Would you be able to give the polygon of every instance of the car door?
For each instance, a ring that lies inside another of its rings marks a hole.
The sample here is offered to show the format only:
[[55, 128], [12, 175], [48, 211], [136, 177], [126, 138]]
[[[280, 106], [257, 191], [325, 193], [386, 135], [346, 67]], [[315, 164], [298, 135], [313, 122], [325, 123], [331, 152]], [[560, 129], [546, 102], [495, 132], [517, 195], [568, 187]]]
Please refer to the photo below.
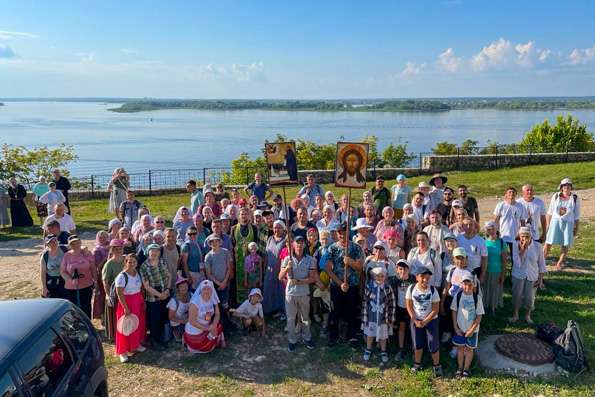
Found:
[[75, 394], [69, 393], [70, 379], [73, 367], [73, 359], [71, 351], [62, 338], [51, 329], [47, 329], [40, 337], [36, 339], [18, 360], [16, 364], [24, 384], [25, 392], [33, 396], [45, 397], [54, 396], [71, 396]]
[[72, 309], [69, 309], [54, 326], [55, 331], [72, 347], [74, 360], [72, 372], [69, 378], [69, 390], [72, 395], [84, 395], [87, 386], [97, 366], [93, 361], [93, 354], [90, 348], [89, 343], [92, 336], [86, 321], [85, 322], [80, 312]]

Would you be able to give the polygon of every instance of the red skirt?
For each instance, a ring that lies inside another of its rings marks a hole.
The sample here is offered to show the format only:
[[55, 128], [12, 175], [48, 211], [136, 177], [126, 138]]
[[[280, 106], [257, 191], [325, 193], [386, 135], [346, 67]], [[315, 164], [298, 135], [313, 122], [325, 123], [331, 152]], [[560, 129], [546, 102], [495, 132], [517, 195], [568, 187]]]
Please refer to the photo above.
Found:
[[[126, 336], [116, 330], [115, 341], [116, 348], [115, 350], [116, 354], [132, 353], [139, 347], [146, 334], [144, 298], [142, 294], [139, 292], [133, 295], [125, 295], [126, 302], [129, 308], [131, 313], [135, 314], [139, 319], [139, 326], [131, 335]], [[122, 317], [124, 316], [124, 308], [118, 301], [116, 312], [116, 322]]]
[[216, 347], [221, 346], [224, 342], [223, 328], [221, 324], [222, 323], [218, 323], [216, 331], [217, 331], [217, 335], [213, 338], [209, 338], [209, 332], [204, 331], [197, 335], [189, 334], [185, 332], [182, 339], [191, 352], [200, 353], [208, 353], [215, 349]]

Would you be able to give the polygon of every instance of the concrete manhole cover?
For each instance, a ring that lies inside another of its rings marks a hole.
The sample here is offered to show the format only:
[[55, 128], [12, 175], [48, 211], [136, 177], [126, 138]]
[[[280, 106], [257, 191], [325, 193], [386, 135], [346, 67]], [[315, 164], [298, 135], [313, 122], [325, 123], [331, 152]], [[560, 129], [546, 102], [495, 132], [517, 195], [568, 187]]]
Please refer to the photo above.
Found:
[[539, 365], [554, 362], [554, 356], [551, 347], [544, 342], [540, 340], [533, 335], [526, 333], [517, 333], [515, 334], [509, 334], [498, 337], [495, 342], [495, 348], [497, 352], [507, 357], [519, 362], [531, 365]]

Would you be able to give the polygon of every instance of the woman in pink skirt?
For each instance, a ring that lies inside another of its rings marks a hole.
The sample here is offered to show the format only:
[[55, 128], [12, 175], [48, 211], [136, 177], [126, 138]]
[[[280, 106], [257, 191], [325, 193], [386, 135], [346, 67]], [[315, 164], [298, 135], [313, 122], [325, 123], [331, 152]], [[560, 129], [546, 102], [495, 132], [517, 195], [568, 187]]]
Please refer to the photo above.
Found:
[[225, 341], [223, 332], [223, 328], [220, 322], [220, 317], [219, 300], [212, 281], [208, 280], [204, 280], [198, 286], [190, 301], [189, 312], [189, 319], [185, 326], [185, 331], [183, 341], [191, 353], [206, 353], [210, 352], [219, 346], [225, 348]]
[[128, 362], [128, 353], [142, 352], [147, 349], [140, 344], [144, 338], [146, 333], [145, 320], [145, 312], [144, 299], [141, 291], [142, 285], [142, 281], [140, 275], [137, 271], [138, 260], [136, 254], [128, 254], [125, 259], [124, 270], [116, 276], [115, 282], [118, 299], [118, 303], [116, 313], [117, 322], [119, 325], [123, 316], [135, 316], [138, 320], [138, 326], [132, 332], [127, 335], [124, 334], [122, 329], [118, 325], [115, 338], [116, 348], [116, 354], [119, 355], [121, 363]]

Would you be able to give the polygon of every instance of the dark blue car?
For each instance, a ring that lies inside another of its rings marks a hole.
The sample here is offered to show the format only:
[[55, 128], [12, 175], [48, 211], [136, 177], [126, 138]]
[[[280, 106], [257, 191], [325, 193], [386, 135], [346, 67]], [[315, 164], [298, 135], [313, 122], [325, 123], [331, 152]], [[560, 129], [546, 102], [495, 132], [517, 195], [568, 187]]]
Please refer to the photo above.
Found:
[[104, 364], [104, 354], [100, 338], [89, 320], [83, 312], [68, 301], [60, 299], [32, 299], [0, 302], [0, 397], [25, 396], [108, 396], [107, 373]]

